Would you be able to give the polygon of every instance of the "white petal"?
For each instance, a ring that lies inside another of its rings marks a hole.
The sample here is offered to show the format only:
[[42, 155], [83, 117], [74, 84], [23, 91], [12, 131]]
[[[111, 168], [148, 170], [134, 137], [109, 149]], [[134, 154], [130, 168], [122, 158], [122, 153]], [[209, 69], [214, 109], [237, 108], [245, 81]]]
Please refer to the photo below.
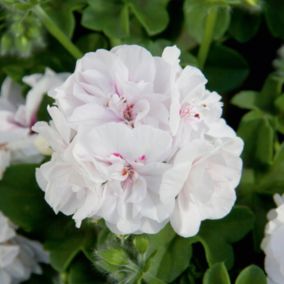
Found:
[[37, 74], [33, 75], [31, 75], [35, 77], [29, 78], [24, 78], [24, 80], [32, 85], [31, 89], [28, 93], [26, 99], [26, 121], [28, 122], [32, 122], [40, 105], [44, 95], [49, 91], [55, 88], [59, 85], [63, 83], [63, 82], [67, 76], [68, 75], [58, 75], [51, 70], [50, 69], [46, 69], [46, 73], [41, 76]]
[[15, 109], [20, 105], [24, 104], [24, 99], [22, 96], [21, 87], [13, 81], [12, 80], [11, 78], [7, 77], [2, 84], [1, 89], [0, 107], [0, 111], [3, 107], [4, 106], [1, 107], [3, 101], [5, 101], [9, 103], [11, 108], [14, 109]]
[[200, 215], [200, 211], [198, 207], [188, 199], [188, 197], [182, 194], [178, 197], [176, 206], [174, 212], [171, 217], [171, 224], [174, 230], [181, 236], [186, 237], [190, 237], [196, 235], [199, 230], [200, 224], [202, 220]]
[[154, 81], [155, 71], [156, 73], [154, 61], [152, 55], [144, 48], [137, 45], [123, 45], [114, 48], [110, 51], [115, 54], [120, 58], [127, 68], [129, 72], [129, 80], [135, 82], [144, 81], [149, 82]]
[[0, 244], [0, 267], [3, 268], [4, 268], [12, 263], [19, 253], [19, 248], [18, 246], [12, 245]]
[[170, 47], [166, 47], [163, 51], [162, 55], [162, 59], [163, 59], [168, 63], [172, 65], [176, 65], [179, 64], [180, 60], [179, 59], [181, 53], [177, 46], [174, 46]]

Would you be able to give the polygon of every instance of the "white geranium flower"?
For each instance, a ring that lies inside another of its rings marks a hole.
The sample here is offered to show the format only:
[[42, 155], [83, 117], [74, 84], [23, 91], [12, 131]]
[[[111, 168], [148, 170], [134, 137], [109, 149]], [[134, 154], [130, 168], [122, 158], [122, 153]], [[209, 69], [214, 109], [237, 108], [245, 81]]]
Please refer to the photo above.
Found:
[[277, 194], [273, 197], [278, 207], [272, 210], [268, 213], [268, 222], [265, 229], [265, 236], [262, 242], [261, 247], [265, 254], [265, 269], [268, 276], [268, 284], [282, 284], [284, 281], [284, 272], [283, 268], [284, 260], [284, 248], [283, 244], [284, 236], [284, 197]]
[[206, 90], [205, 85], [207, 81], [201, 71], [194, 67], [188, 66], [181, 71], [176, 80], [176, 91], [172, 93], [172, 103], [170, 115], [170, 126], [173, 133], [176, 134], [179, 146], [180, 146], [187, 141], [197, 137], [197, 138], [210, 129], [210, 124], [218, 120], [222, 113], [222, 104], [220, 101], [221, 97], [217, 93]]
[[178, 234], [185, 236], [196, 234], [202, 220], [222, 218], [229, 212], [235, 201], [235, 188], [239, 182], [241, 171], [241, 161], [239, 157], [243, 146], [241, 141], [221, 117], [222, 109], [221, 97], [214, 92], [210, 92], [205, 88], [206, 80], [200, 70], [189, 66], [183, 69], [179, 63], [180, 52], [177, 47], [169, 47], [164, 50], [162, 57], [154, 57], [142, 47], [124, 45], [115, 48], [110, 51], [102, 50], [87, 54], [78, 61], [74, 72], [65, 82], [50, 94], [56, 101], [56, 106], [48, 109], [52, 119], [50, 123], [38, 122], [32, 129], [45, 138], [53, 152], [50, 161], [42, 165], [37, 171], [37, 181], [44, 192], [46, 200], [55, 211], [73, 216], [78, 227], [85, 218], [104, 219], [107, 225], [113, 232], [122, 234], [137, 233], [157, 233], [169, 220]]
[[[165, 162], [171, 148], [172, 138], [167, 132], [148, 126], [139, 126], [133, 130], [122, 124], [111, 123], [96, 128], [89, 131], [84, 131], [78, 135], [78, 140], [75, 147], [74, 152], [77, 158], [83, 164], [87, 164], [85, 171], [89, 173], [91, 179], [94, 174], [93, 182], [100, 185], [100, 189], [101, 206], [95, 215], [104, 218], [114, 232], [127, 234], [141, 232], [154, 233], [160, 230], [169, 216], [173, 203], [171, 199], [168, 203], [162, 203], [158, 194], [162, 175], [169, 167]], [[89, 209], [86, 205], [85, 210], [92, 211], [93, 205], [88, 202]]]
[[6, 78], [2, 85], [0, 101], [0, 179], [9, 163], [30, 163], [39, 162], [42, 158], [34, 143], [36, 136], [31, 129], [35, 123], [38, 110], [43, 97], [46, 92], [60, 84], [67, 76], [63, 74], [58, 75], [49, 69], [46, 69], [45, 74], [36, 74], [24, 77], [23, 81], [31, 87], [25, 99], [22, 95], [20, 86], [13, 82], [10, 78]]
[[113, 121], [118, 122], [123, 122], [131, 126], [135, 126], [138, 124], [150, 124], [159, 127], [166, 127], [168, 115], [168, 111], [164, 103], [166, 99], [164, 87], [167, 81], [166, 75], [170, 70], [170, 65], [165, 62], [163, 64], [151, 56], [149, 52], [143, 48], [138, 46], [123, 46], [114, 48], [110, 51], [100, 50], [86, 54], [82, 59], [78, 60], [75, 71], [62, 86], [56, 89], [52, 96], [56, 99], [58, 105], [64, 112], [70, 121], [76, 124], [85, 123], [89, 123], [92, 125], [100, 125], [104, 123]]
[[40, 262], [44, 263], [48, 263], [48, 255], [43, 249], [40, 243], [33, 241], [27, 239], [21, 236], [17, 235], [15, 230], [15, 226], [11, 224], [7, 218], [0, 212], [0, 284], [16, 284], [21, 283], [29, 279], [32, 273], [41, 274], [42, 270], [38, 263]]
[[[167, 132], [147, 126], [141, 126], [133, 130], [122, 124], [109, 123], [96, 128], [82, 130], [76, 137], [69, 146], [64, 146], [64, 141], [55, 143], [61, 147], [61, 153], [54, 154], [51, 161], [41, 166], [37, 173], [38, 183], [45, 192], [45, 198], [56, 212], [60, 211], [68, 215], [73, 214], [78, 227], [85, 217], [104, 218], [112, 230], [119, 233], [152, 232], [157, 232], [168, 218], [174, 204], [173, 201], [164, 204], [160, 202], [157, 188], [159, 188], [162, 174], [170, 166], [164, 163], [171, 146], [172, 138]], [[46, 137], [50, 134], [57, 138], [51, 127], [40, 123], [35, 126], [36, 130]], [[50, 110], [52, 118], [58, 110], [54, 108]]]
[[180, 235], [186, 237], [193, 236], [198, 232], [201, 222], [206, 219], [220, 219], [229, 213], [236, 199], [235, 189], [239, 182], [241, 176], [242, 162], [239, 156], [242, 150], [243, 146], [242, 140], [236, 137], [223, 137], [225, 138], [196, 139], [181, 149], [174, 158], [174, 164], [173, 168], [167, 171], [163, 178], [161, 194], [161, 199], [165, 202], [176, 197], [176, 203], [174, 211], [170, 218], [171, 224], [176, 232]]
[[60, 211], [67, 215], [71, 215], [78, 211], [87, 198], [90, 198], [89, 189], [93, 185], [87, 181], [87, 176], [76, 162], [73, 155], [73, 145], [71, 144], [74, 134], [61, 112], [55, 107], [48, 108], [48, 110], [52, 120], [50, 125], [45, 122], [38, 122], [33, 128], [33, 130], [39, 132], [44, 139], [49, 142], [51, 149], [55, 151], [50, 161], [42, 165], [36, 172], [37, 181], [42, 189], [45, 191], [45, 199], [52, 207], [57, 214]]

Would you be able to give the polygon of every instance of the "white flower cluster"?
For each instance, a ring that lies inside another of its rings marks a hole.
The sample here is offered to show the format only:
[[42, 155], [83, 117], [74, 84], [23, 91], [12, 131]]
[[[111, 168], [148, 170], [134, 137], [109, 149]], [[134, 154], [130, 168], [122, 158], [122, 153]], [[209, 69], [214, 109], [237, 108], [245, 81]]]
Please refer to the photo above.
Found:
[[52, 119], [50, 124], [39, 122], [32, 128], [47, 140], [53, 151], [51, 159], [37, 170], [37, 181], [44, 192], [46, 200], [55, 212], [62, 212], [67, 215], [72, 215], [78, 228], [84, 218], [104, 219], [107, 225], [113, 232], [121, 234], [140, 233], [156, 233], [169, 221], [176, 232], [183, 236], [191, 236], [197, 234], [202, 220], [222, 218], [230, 211], [235, 201], [235, 188], [238, 184], [241, 174], [242, 162], [239, 156], [243, 147], [243, 143], [221, 117], [222, 111], [221, 97], [217, 93], [208, 91], [205, 86], [207, 81], [199, 69], [189, 66], [182, 69], [179, 63], [180, 50], [175, 47], [166, 48], [161, 57], [154, 57], [145, 49], [136, 45], [123, 45], [108, 51], [104, 50], [88, 53], [78, 61], [74, 73], [50, 95], [55, 99], [56, 105], [48, 109]]
[[277, 204], [277, 208], [274, 209], [269, 212], [268, 217], [269, 222], [267, 224], [265, 230], [265, 236], [262, 242], [261, 246], [265, 254], [265, 269], [268, 275], [268, 284], [284, 284], [284, 266], [283, 268], [284, 260], [284, 247], [283, 243], [284, 239], [284, 196], [281, 197], [278, 193], [274, 197], [275, 203]]
[[29, 240], [21, 236], [16, 234], [15, 228], [4, 215], [0, 211], [0, 284], [16, 284], [21, 283], [30, 278], [31, 273], [41, 274], [42, 270], [37, 262], [48, 263], [48, 257], [47, 253], [43, 250], [42, 246], [37, 242]]
[[23, 96], [20, 86], [13, 82], [10, 78], [6, 78], [2, 84], [0, 100], [0, 179], [2, 178], [5, 170], [11, 163], [36, 163], [41, 161], [42, 156], [37, 149], [35, 142], [37, 135], [33, 134], [31, 129], [37, 119], [37, 112], [42, 101], [44, 94], [61, 83], [66, 78], [65, 74], [58, 75], [48, 68], [44, 74], [34, 74], [23, 78], [24, 83], [31, 87], [25, 99]]

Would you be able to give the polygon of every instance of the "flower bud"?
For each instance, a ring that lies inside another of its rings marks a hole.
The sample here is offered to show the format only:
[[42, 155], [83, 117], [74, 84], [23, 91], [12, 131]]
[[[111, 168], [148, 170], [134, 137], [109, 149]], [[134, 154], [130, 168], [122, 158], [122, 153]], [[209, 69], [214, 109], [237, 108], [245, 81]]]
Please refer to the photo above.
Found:
[[109, 248], [111, 249], [107, 249], [100, 251], [97, 252], [97, 256], [103, 260], [104, 261], [111, 265], [119, 266], [124, 265], [126, 265], [128, 262], [129, 257], [128, 256], [124, 250], [119, 248]]
[[148, 236], [136, 236], [133, 240], [133, 244], [134, 246], [140, 254], [144, 254], [147, 250], [149, 246], [149, 241], [147, 237]]

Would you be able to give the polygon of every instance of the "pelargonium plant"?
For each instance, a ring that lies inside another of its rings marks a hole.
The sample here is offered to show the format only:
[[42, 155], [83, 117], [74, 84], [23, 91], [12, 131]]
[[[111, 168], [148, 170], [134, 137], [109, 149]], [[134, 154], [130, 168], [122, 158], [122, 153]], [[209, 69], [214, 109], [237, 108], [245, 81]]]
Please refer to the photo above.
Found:
[[195, 235], [198, 231], [202, 220], [223, 218], [230, 211], [235, 201], [235, 188], [239, 183], [242, 165], [239, 157], [243, 146], [242, 142], [220, 116], [222, 112], [222, 104], [217, 93], [208, 91], [205, 87], [206, 79], [198, 68], [188, 66], [182, 70], [179, 64], [179, 50], [175, 47], [167, 47], [164, 51], [162, 57], [154, 57], [145, 49], [136, 45], [126, 45], [116, 47], [110, 51], [102, 50], [87, 54], [77, 62], [75, 71], [64, 83], [53, 91], [52, 96], [55, 100], [55, 106], [49, 108], [49, 113], [52, 119], [49, 126], [46, 122], [38, 122], [32, 129], [46, 139], [53, 150], [51, 160], [40, 167], [36, 173], [37, 181], [45, 194], [45, 198], [56, 213], [60, 211], [67, 215], [72, 215], [78, 228], [87, 217], [96, 220], [102, 218], [110, 230], [117, 234], [158, 233], [169, 221], [177, 234], [187, 237]]
[[275, 0], [155, 0], [151, 1], [125, 0], [60, 0], [2, 0], [0, 6], [0, 284], [90, 284], [94, 283], [149, 284], [175, 283], [180, 284], [284, 284], [284, 278], [284, 204], [284, 148], [283, 144], [284, 124], [284, 55], [283, 51], [284, 29], [284, 2]]

